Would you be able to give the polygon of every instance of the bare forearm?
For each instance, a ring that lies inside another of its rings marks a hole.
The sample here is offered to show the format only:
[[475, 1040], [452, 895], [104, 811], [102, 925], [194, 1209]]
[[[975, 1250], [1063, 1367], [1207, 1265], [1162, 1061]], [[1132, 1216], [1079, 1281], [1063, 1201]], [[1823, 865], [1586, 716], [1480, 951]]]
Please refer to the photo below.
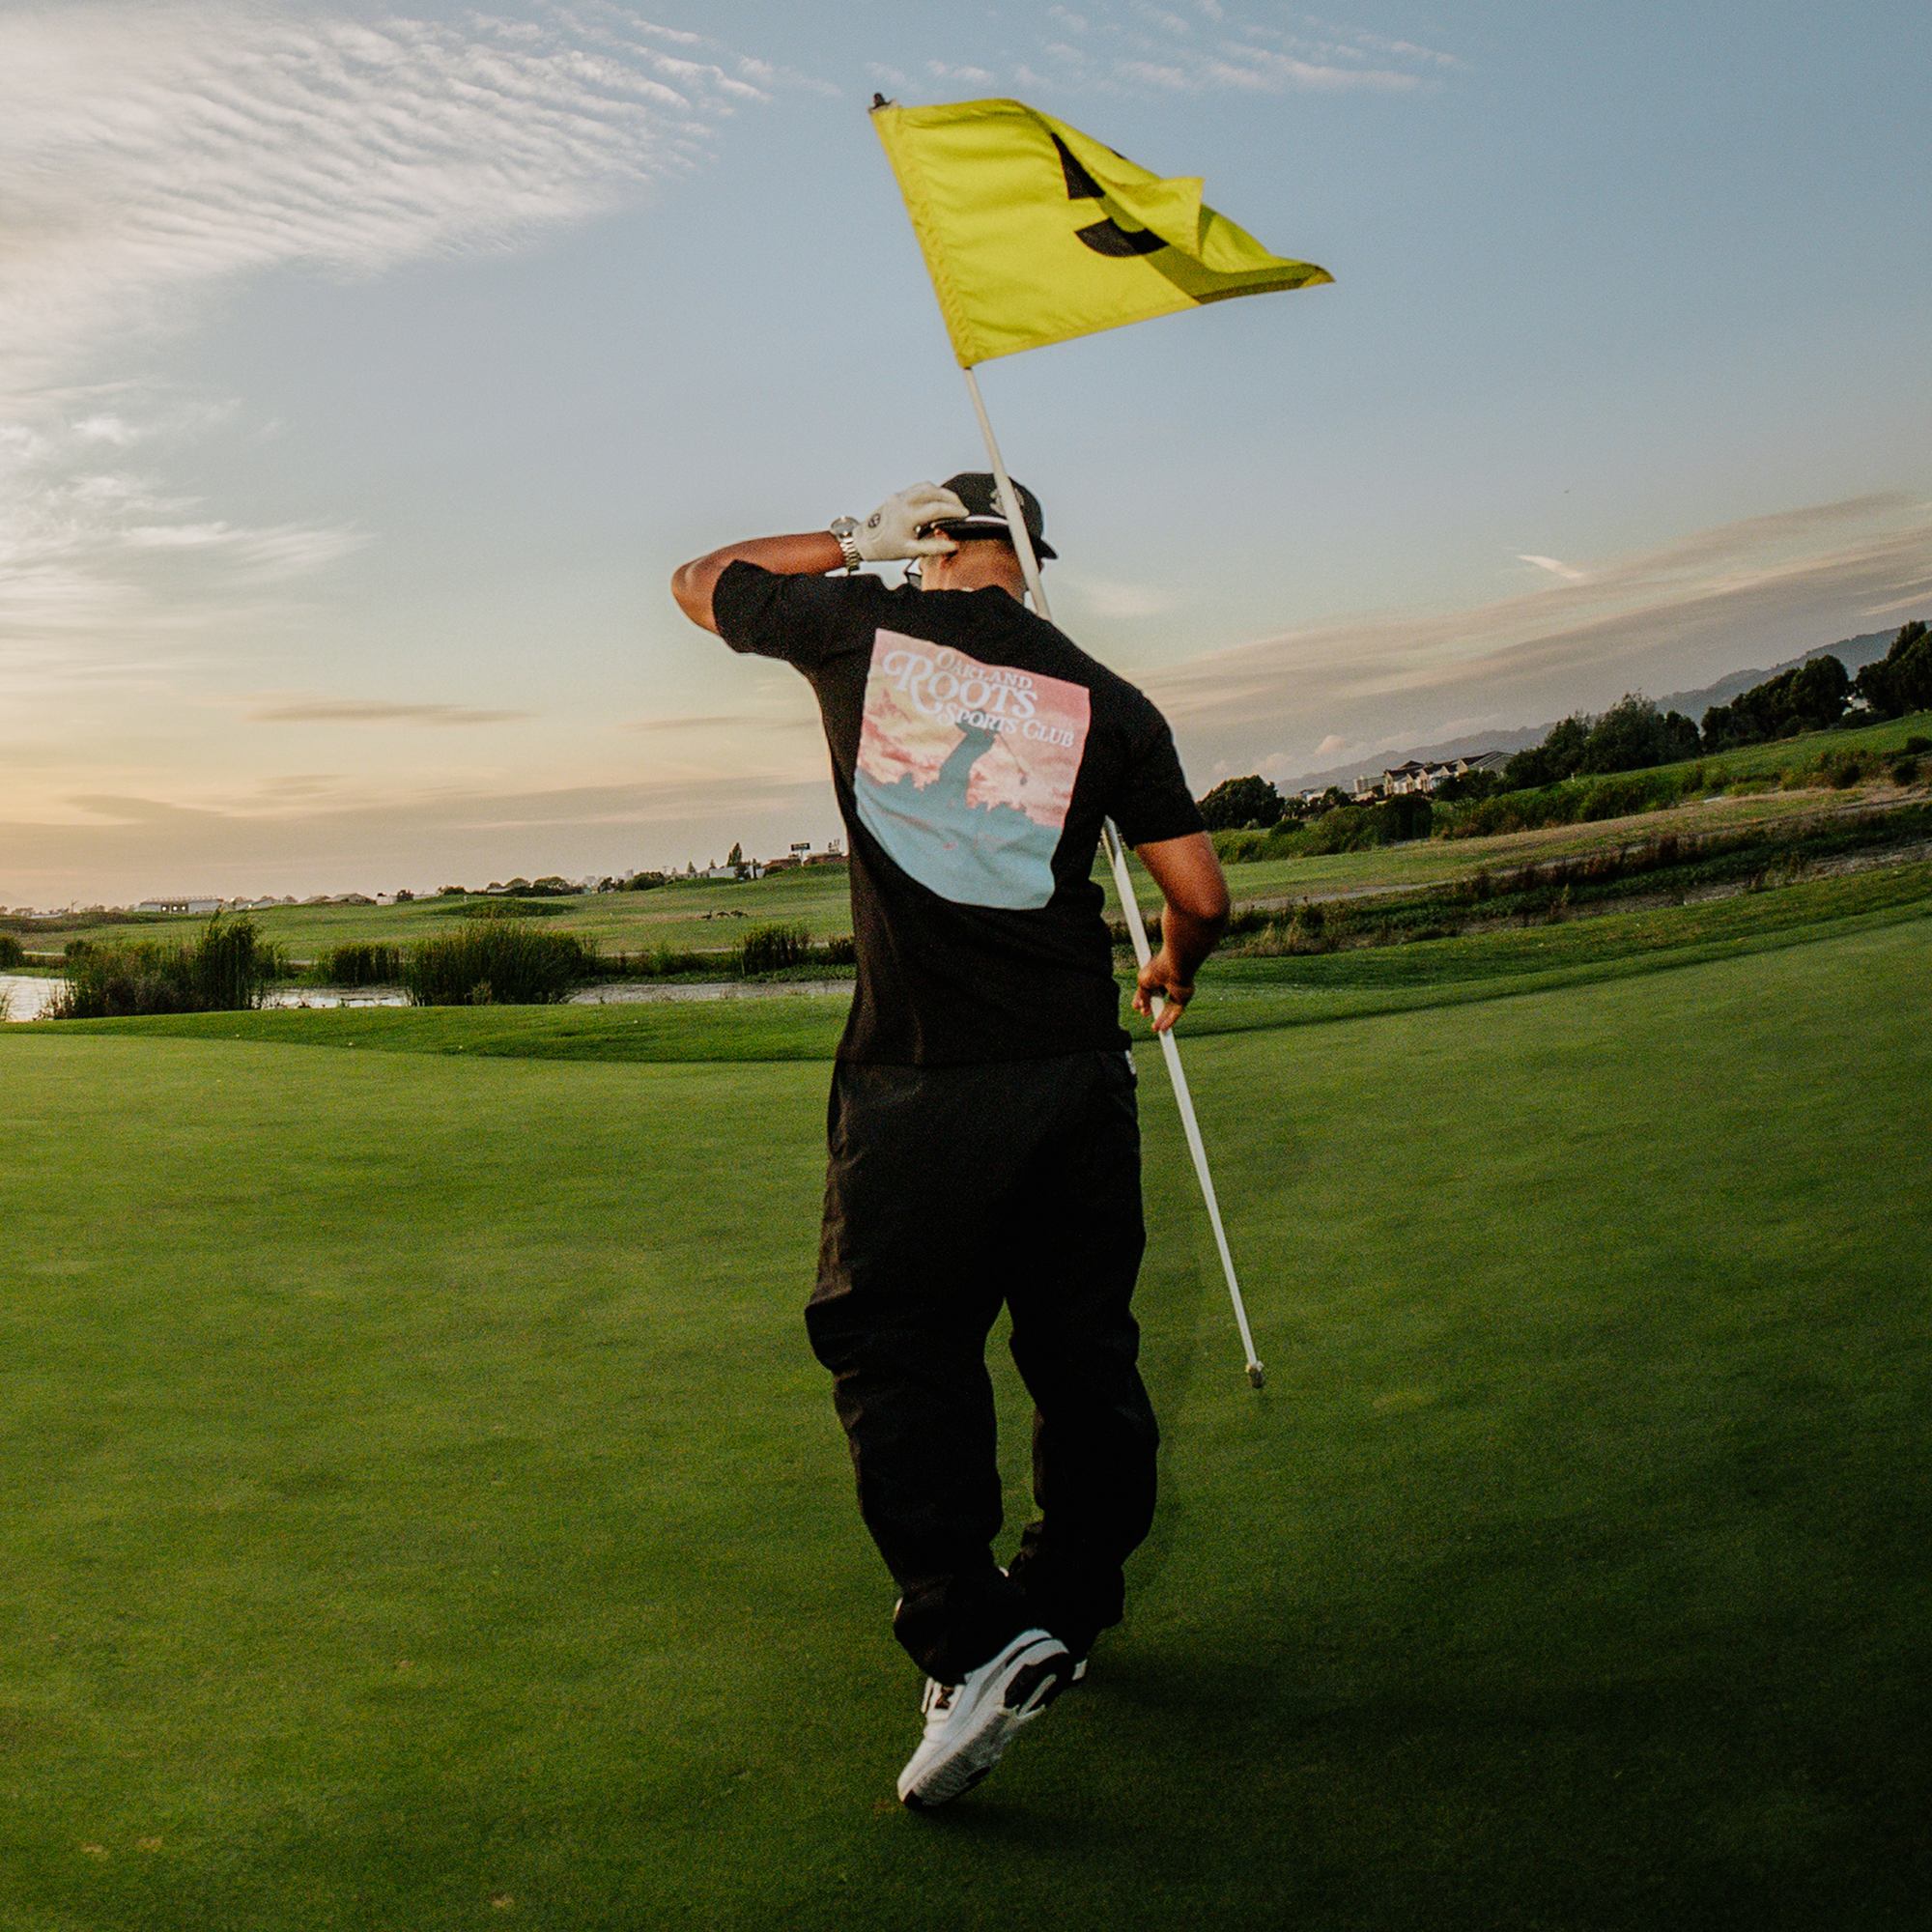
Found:
[[1191, 984], [1201, 965], [1208, 958], [1227, 929], [1229, 915], [1225, 911], [1216, 918], [1205, 919], [1170, 905], [1163, 909], [1161, 926], [1162, 948], [1175, 978], [1184, 983]]
[[[1140, 845], [1135, 849], [1163, 895], [1162, 948], [1140, 973], [1133, 1004], [1136, 1009], [1152, 1017], [1156, 1032], [1170, 1029], [1192, 994], [1194, 976], [1228, 927], [1231, 908], [1225, 881], [1210, 838], [1203, 832], [1178, 838]], [[1156, 998], [1166, 1003], [1165, 1009], [1155, 1017], [1152, 1005]]]
[[746, 561], [778, 575], [823, 575], [844, 566], [844, 554], [838, 539], [826, 530], [750, 539], [729, 545], [682, 565], [673, 575], [670, 588], [677, 603], [689, 619], [715, 634], [718, 628], [711, 607], [717, 581], [733, 561]]

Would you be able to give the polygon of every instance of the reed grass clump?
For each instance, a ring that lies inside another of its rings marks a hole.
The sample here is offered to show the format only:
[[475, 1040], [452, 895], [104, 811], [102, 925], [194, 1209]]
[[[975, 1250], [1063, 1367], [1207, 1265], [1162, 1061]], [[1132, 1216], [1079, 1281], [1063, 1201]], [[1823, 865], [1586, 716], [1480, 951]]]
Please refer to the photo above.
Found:
[[749, 930], [733, 950], [738, 971], [747, 976], [784, 970], [808, 963], [810, 957], [810, 936], [809, 927], [802, 923], [792, 924], [777, 923], [758, 926]]
[[598, 973], [602, 964], [594, 949], [572, 934], [544, 931], [523, 922], [503, 920], [478, 923], [469, 929], [415, 943], [403, 952], [399, 978], [412, 1004], [419, 1006], [492, 1005], [545, 1005], [562, 1002], [575, 982]]
[[265, 989], [287, 973], [283, 948], [262, 940], [252, 920], [228, 920], [217, 913], [194, 940], [171, 945], [156, 942], [71, 950], [65, 962], [66, 982], [42, 1014], [52, 1019], [102, 1018], [178, 1012], [246, 1010], [259, 1006]]
[[317, 984], [336, 986], [393, 985], [401, 982], [403, 955], [398, 946], [360, 942], [341, 944], [326, 950], [317, 959], [309, 976]]
[[692, 950], [675, 948], [667, 943], [662, 943], [634, 956], [625, 955], [624, 972], [646, 978], [667, 978], [702, 972], [716, 967], [715, 956]]

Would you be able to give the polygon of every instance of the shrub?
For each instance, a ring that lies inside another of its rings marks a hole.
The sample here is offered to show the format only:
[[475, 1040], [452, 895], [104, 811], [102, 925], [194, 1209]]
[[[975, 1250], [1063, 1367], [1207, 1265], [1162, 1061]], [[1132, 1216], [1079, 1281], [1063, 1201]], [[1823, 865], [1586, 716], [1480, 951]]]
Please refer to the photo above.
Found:
[[1630, 773], [1599, 780], [1582, 798], [1578, 818], [1591, 822], [1636, 813], [1657, 803], [1666, 802], [1678, 790], [1676, 785], [1643, 773]]
[[555, 917], [566, 909], [538, 899], [510, 898], [486, 898], [468, 903], [454, 909], [459, 917], [478, 921], [510, 921]]
[[1870, 754], [1856, 749], [1849, 749], [1840, 753], [1827, 753], [1820, 758], [1817, 769], [1818, 776], [1834, 788], [1845, 789], [1854, 786], [1870, 774], [1873, 764]]
[[1257, 829], [1248, 828], [1233, 831], [1215, 831], [1210, 836], [1217, 855], [1223, 864], [1237, 864], [1253, 862], [1274, 854], [1279, 849], [1269, 833]]
[[857, 957], [855, 937], [848, 935], [839, 935], [828, 938], [822, 949], [822, 954], [826, 964], [836, 966], [855, 966]]
[[1272, 783], [1257, 774], [1224, 781], [1198, 802], [1204, 824], [1210, 832], [1253, 827], [1264, 830], [1282, 819], [1285, 804]]
[[1448, 828], [1448, 836], [1456, 838], [1484, 837], [1553, 824], [1572, 823], [1578, 817], [1590, 792], [1577, 784], [1561, 783], [1535, 790], [1508, 791], [1462, 810]]
[[1389, 842], [1403, 842], [1431, 836], [1434, 826], [1434, 807], [1426, 793], [1414, 792], [1391, 797], [1376, 809], [1383, 838]]
[[1901, 786], [1913, 784], [1918, 781], [1920, 769], [1918, 760], [1915, 755], [1898, 758], [1890, 767], [1889, 776], [1893, 783]]
[[95, 948], [68, 956], [66, 984], [43, 1012], [48, 1019], [95, 1018], [193, 1011], [246, 1010], [259, 1006], [264, 989], [287, 970], [282, 948], [261, 941], [251, 920], [226, 921], [217, 913], [192, 943], [170, 946], [155, 943]]
[[1304, 953], [1325, 952], [1334, 950], [1336, 943], [1326, 912], [1321, 903], [1304, 900], [1294, 908], [1286, 944], [1286, 951]]
[[11, 934], [0, 934], [0, 971], [20, 967], [24, 962], [24, 952], [18, 939]]
[[1315, 821], [1301, 836], [1301, 850], [1307, 854], [1321, 855], [1367, 849], [1384, 843], [1383, 830], [1374, 810], [1362, 807], [1347, 806], [1333, 809]]
[[402, 972], [401, 952], [396, 946], [367, 943], [346, 943], [327, 950], [316, 961], [312, 976], [321, 984], [347, 986], [399, 984]]
[[1907, 755], [1919, 755], [1932, 752], [1932, 740], [1920, 735], [1908, 736], [1901, 748], [1903, 753]]
[[574, 981], [597, 971], [600, 963], [595, 951], [571, 934], [543, 931], [526, 923], [500, 919], [444, 936], [417, 942], [403, 952], [400, 979], [412, 1003], [421, 1007], [476, 1004], [543, 1005], [559, 1003]]
[[775, 923], [751, 928], [732, 951], [738, 971], [747, 976], [779, 971], [805, 964], [810, 955], [810, 937], [809, 927], [802, 923], [792, 924]]

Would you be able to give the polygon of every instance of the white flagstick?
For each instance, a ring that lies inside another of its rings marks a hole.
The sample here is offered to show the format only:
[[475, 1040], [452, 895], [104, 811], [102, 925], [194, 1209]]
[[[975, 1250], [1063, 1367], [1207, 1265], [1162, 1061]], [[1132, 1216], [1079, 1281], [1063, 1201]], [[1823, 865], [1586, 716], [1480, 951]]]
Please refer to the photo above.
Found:
[[[1190, 1093], [1172, 1031], [1158, 1034], [1181, 1121], [1214, 1235], [1246, 1359], [1246, 1376], [1253, 1388], [1264, 1388], [1266, 1375], [1256, 1353]], [[1001, 501], [1036, 611], [1044, 619], [1051, 621], [1037, 562], [1015, 491], [1011, 487], [972, 366], [962, 370], [990, 459]], [[1102, 828], [1125, 922], [1139, 965], [1147, 966], [1151, 952], [1118, 832], [1109, 818]], [[1156, 1014], [1164, 1010], [1166, 1002], [1156, 994], [1151, 1004]]]

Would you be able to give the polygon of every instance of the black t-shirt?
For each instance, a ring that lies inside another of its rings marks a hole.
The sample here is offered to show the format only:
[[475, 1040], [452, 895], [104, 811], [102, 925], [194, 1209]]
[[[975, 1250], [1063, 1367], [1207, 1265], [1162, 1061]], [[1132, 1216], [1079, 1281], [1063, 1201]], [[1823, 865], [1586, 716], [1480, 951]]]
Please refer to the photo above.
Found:
[[1090, 877], [1103, 817], [1112, 816], [1129, 846], [1186, 836], [1203, 828], [1164, 720], [1150, 700], [1002, 589], [922, 592], [865, 576], [778, 576], [741, 561], [728, 566], [714, 588], [713, 615], [732, 649], [790, 662], [813, 686], [825, 726], [838, 800], [849, 836], [858, 987], [838, 1056], [845, 1061], [923, 1065], [1034, 1059], [1124, 1044], [1101, 890]]

